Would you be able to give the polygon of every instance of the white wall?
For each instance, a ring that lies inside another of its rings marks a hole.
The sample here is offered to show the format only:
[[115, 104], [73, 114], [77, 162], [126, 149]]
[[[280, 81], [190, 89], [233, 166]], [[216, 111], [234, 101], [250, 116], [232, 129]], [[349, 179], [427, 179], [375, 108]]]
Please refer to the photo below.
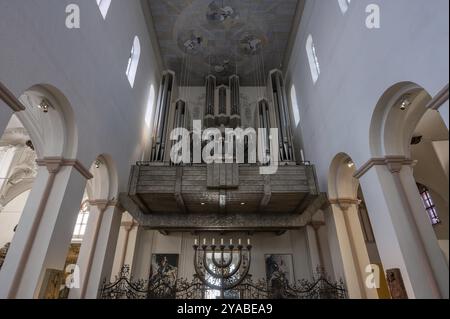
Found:
[[[113, 1], [105, 21], [102, 16], [95, 1], [79, 0], [66, 0], [16, 1], [0, 0], [0, 41], [2, 45], [0, 52], [0, 80], [17, 96], [32, 86], [39, 83], [51, 84], [63, 92], [73, 107], [79, 138], [77, 158], [88, 168], [98, 155], [104, 153], [110, 154], [117, 165], [119, 176], [119, 187], [122, 192], [127, 185], [130, 164], [140, 158], [144, 136], [144, 121], [150, 84], [154, 83], [156, 92], [159, 86], [160, 71], [154, 50], [156, 44], [151, 42], [139, 0], [127, 1]], [[139, 36], [141, 47], [141, 55], [134, 88], [130, 87], [125, 71], [133, 40], [135, 35]], [[67, 29], [65, 25], [66, 15], [66, 6], [71, 3], [79, 4], [81, 16], [81, 29]], [[10, 110], [2, 104], [0, 110], [1, 124], [5, 118], [10, 118]]]
[[[422, 86], [433, 96], [441, 90], [448, 82], [449, 28], [448, 1], [444, 0], [429, 1], [417, 0], [375, 1], [369, 0], [352, 1], [349, 9], [345, 15], [341, 13], [337, 1], [321, 1], [307, 0], [291, 58], [286, 68], [286, 81], [289, 89], [291, 84], [295, 84], [300, 109], [301, 129], [305, 146], [305, 156], [316, 165], [319, 184], [324, 192], [327, 188], [327, 177], [331, 161], [335, 155], [341, 152], [347, 153], [359, 167], [371, 158], [369, 147], [369, 130], [372, 114], [377, 102], [386, 89], [397, 82], [412, 81]], [[313, 37], [321, 69], [321, 74], [316, 84], [312, 82], [305, 48], [306, 38], [310, 33]], [[365, 11], [367, 4], [375, 3], [379, 5], [381, 16], [381, 29], [369, 29], [364, 25], [367, 15]]]
[[[195, 237], [189, 233], [175, 233], [168, 236], [163, 235], [156, 231], [145, 230], [141, 232], [136, 248], [132, 271], [134, 278], [140, 278], [147, 279], [149, 275], [152, 254], [179, 254], [179, 278], [186, 278], [190, 280], [195, 272], [193, 265], [194, 252], [193, 247]], [[308, 247], [304, 229], [289, 231], [283, 235], [279, 236], [270, 233], [264, 234], [256, 234], [251, 237], [252, 251], [252, 260], [250, 272], [255, 280], [265, 279], [265, 260], [264, 256], [267, 254], [292, 254], [295, 280], [306, 279], [310, 279], [312, 274], [312, 270], [310, 265]], [[245, 245], [247, 238], [246, 234], [223, 235], [226, 244], [231, 237], [235, 242], [240, 237]], [[207, 238], [208, 244], [211, 244], [211, 234], [199, 234], [200, 239]], [[221, 237], [218, 234], [215, 238], [218, 245]]]

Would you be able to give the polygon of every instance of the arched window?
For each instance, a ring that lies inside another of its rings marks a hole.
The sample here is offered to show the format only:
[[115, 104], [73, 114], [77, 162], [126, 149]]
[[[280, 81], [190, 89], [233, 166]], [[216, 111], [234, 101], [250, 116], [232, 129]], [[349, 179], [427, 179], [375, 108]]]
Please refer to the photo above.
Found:
[[291, 90], [291, 104], [294, 118], [295, 124], [297, 127], [300, 121], [299, 107], [298, 106], [297, 99], [296, 90], [294, 85], [292, 85]]
[[312, 77], [314, 83], [316, 83], [319, 77], [320, 73], [320, 67], [316, 52], [315, 45], [314, 47], [313, 39], [311, 35], [309, 35], [306, 42], [306, 49]]
[[348, 11], [350, 3], [351, 3], [351, 0], [338, 0], [338, 1], [342, 14], [344, 14]]
[[134, 83], [137, 70], [139, 62], [140, 54], [141, 51], [139, 37], [135, 36], [130, 54], [127, 65], [126, 72], [127, 77], [132, 88], [134, 85]]
[[151, 85], [149, 93], [149, 97], [148, 99], [146, 112], [145, 117], [145, 122], [148, 128], [149, 127], [150, 127], [151, 122], [154, 108], [155, 96], [155, 91], [153, 85]]
[[427, 187], [426, 186], [419, 183], [417, 183], [417, 187], [418, 187], [421, 198], [425, 208], [431, 221], [432, 225], [435, 225], [440, 223], [440, 221], [434, 202], [433, 202], [429, 191]]
[[111, 4], [111, 0], [96, 0], [97, 2], [97, 4], [104, 19], [106, 19], [107, 14], [110, 6]]
[[82, 206], [78, 215], [73, 234], [73, 241], [78, 242], [82, 241], [83, 237], [85, 233], [89, 216], [89, 206], [88, 201], [85, 201], [82, 205]]

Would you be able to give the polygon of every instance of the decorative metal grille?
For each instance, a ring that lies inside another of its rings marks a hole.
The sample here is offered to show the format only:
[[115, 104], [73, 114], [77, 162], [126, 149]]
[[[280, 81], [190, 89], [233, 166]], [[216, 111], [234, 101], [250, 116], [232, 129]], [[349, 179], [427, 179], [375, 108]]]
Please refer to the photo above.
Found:
[[[280, 281], [275, 285], [269, 286], [265, 280], [254, 281], [249, 273], [239, 285], [231, 289], [224, 291], [223, 298], [228, 299], [347, 299], [347, 293], [343, 281], [334, 282], [329, 279], [323, 269], [318, 268], [316, 273], [311, 281], [307, 280], [302, 280], [298, 281], [294, 284]], [[149, 285], [149, 281], [130, 278], [130, 267], [126, 265], [122, 269], [115, 282], [109, 284], [105, 282], [101, 290], [101, 299], [165, 299], [169, 295], [175, 296], [176, 299], [204, 299], [209, 289], [196, 274], [191, 281], [182, 278], [177, 280], [175, 284], [170, 285], [165, 281], [160, 281]]]

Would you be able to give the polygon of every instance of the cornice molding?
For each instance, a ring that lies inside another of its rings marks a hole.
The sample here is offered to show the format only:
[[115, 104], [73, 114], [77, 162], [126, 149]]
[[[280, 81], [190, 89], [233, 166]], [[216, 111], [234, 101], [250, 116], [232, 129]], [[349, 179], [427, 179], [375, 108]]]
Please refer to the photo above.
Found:
[[124, 210], [119, 201], [115, 200], [96, 199], [94, 200], [88, 200], [88, 203], [92, 206], [97, 206], [101, 211], [105, 211], [108, 207], [113, 207], [117, 208], [123, 212]]
[[7, 89], [5, 85], [1, 82], [0, 83], [0, 99], [4, 101], [4, 103], [10, 107], [14, 112], [17, 112], [25, 110], [25, 106], [18, 100], [12, 92]]
[[62, 157], [46, 157], [42, 159], [37, 159], [36, 162], [38, 166], [46, 166], [50, 173], [57, 173], [62, 166], [71, 166], [77, 170], [82, 176], [89, 180], [93, 178], [93, 176], [90, 172], [82, 163], [75, 159], [65, 159]]
[[368, 171], [374, 166], [387, 166], [387, 167], [391, 173], [395, 173], [400, 171], [402, 166], [406, 165], [410, 166], [414, 166], [417, 162], [404, 156], [387, 156], [380, 158], [371, 158], [356, 171], [353, 175], [356, 179], [359, 179]]
[[442, 90], [437, 93], [437, 95], [433, 97], [427, 105], [426, 108], [434, 110], [438, 110], [440, 106], [446, 102], [449, 98], [449, 84], [447, 84]]
[[334, 199], [329, 199], [329, 203], [332, 205], [338, 205], [342, 210], [347, 211], [350, 206], [354, 205], [358, 206], [361, 202], [359, 199], [351, 198], [332, 198]]

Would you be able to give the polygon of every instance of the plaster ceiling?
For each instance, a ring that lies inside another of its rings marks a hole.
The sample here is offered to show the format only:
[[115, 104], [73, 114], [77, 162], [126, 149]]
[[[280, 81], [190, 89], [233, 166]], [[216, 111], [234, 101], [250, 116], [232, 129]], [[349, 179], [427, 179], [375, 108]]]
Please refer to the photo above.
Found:
[[204, 78], [210, 72], [218, 78], [218, 84], [228, 82], [228, 77], [237, 71], [241, 78], [241, 85], [248, 86], [262, 84], [264, 74], [274, 68], [281, 68], [295, 19], [298, 4], [299, 0], [147, 0], [160, 50], [165, 67], [176, 72], [180, 85], [200, 86], [204, 84]]

